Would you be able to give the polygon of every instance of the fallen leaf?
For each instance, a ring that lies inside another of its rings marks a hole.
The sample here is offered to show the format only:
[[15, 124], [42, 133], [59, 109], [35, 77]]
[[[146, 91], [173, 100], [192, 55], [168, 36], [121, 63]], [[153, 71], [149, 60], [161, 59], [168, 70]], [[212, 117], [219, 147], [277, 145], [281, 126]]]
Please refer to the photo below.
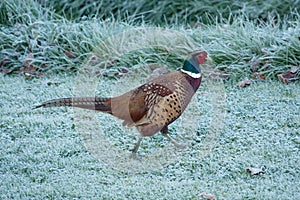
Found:
[[36, 73], [37, 69], [37, 67], [33, 65], [31, 65], [24, 67], [20, 68], [19, 72], [17, 73], [21, 74], [30, 73], [32, 74]]
[[278, 74], [277, 76], [281, 82], [282, 81], [284, 83], [288, 84], [292, 81], [298, 80], [299, 78], [296, 74], [289, 71], [281, 74]]
[[3, 66], [7, 64], [5, 63], [7, 63], [11, 60], [9, 58], [5, 58], [0, 61], [0, 66]]
[[252, 175], [259, 175], [265, 173], [265, 171], [264, 167], [251, 167], [253, 168], [250, 167], [245, 169], [247, 170], [246, 171], [248, 172]]
[[115, 72], [114, 75], [116, 78], [119, 78], [123, 76], [123, 74], [119, 72]]
[[204, 192], [200, 193], [200, 195], [201, 197], [206, 199], [213, 200], [216, 198], [214, 195], [205, 193], [206, 192]]
[[284, 83], [289, 84], [290, 82], [285, 76], [284, 78], [284, 74], [278, 74], [277, 76], [279, 80], [283, 82]]
[[25, 77], [26, 80], [27, 78], [27, 80], [32, 78], [34, 76], [32, 74], [28, 73], [24, 73]]
[[294, 74], [299, 70], [299, 67], [295, 66], [291, 66], [290, 72]]
[[37, 71], [38, 67], [32, 64], [31, 65], [32, 59], [33, 57], [34, 59], [34, 55], [31, 53], [30, 52], [27, 56], [27, 58], [23, 63], [23, 64], [25, 67], [20, 68], [18, 73], [21, 74], [25, 74], [26, 79], [31, 78]]
[[2, 69], [1, 67], [0, 72], [0, 73], [7, 74], [9, 74], [13, 72], [13, 70], [11, 69]]
[[123, 68], [118, 69], [118, 71], [114, 73], [114, 77], [119, 78], [120, 78], [127, 74], [129, 71], [127, 68], [123, 67]]
[[298, 80], [299, 78], [299, 76], [297, 76], [297, 72], [299, 69], [299, 67], [295, 66], [291, 66], [290, 71], [285, 72], [277, 75], [277, 76], [281, 82], [282, 81], [284, 83], [288, 84], [292, 81]]
[[252, 76], [253, 78], [258, 79], [265, 80], [266, 77], [263, 75], [259, 73], [253, 73]]
[[25, 75], [25, 79], [28, 79], [26, 80], [36, 77], [41, 77], [45, 75], [41, 73], [39, 73], [35, 74], [37, 73], [31, 73], [25, 72], [24, 75]]
[[120, 69], [122, 73], [128, 73], [130, 71], [126, 68], [122, 68]]
[[27, 59], [23, 62], [23, 65], [26, 67], [30, 67], [30, 64], [32, 60], [33, 57], [34, 59], [34, 55], [30, 53], [27, 55]]
[[65, 50], [64, 52], [67, 57], [71, 59], [74, 59], [75, 57], [75, 55], [71, 52], [71, 48], [69, 51]]
[[245, 79], [237, 83], [237, 86], [240, 87], [245, 87], [250, 85], [251, 83], [251, 81], [246, 77]]

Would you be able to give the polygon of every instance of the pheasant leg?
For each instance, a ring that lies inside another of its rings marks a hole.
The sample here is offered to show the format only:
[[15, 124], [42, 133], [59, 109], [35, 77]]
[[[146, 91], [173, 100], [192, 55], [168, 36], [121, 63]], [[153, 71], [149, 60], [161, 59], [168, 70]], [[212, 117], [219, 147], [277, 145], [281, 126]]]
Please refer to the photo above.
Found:
[[178, 148], [180, 149], [184, 149], [186, 146], [187, 145], [180, 144], [168, 135], [168, 128], [166, 125], [161, 131], [161, 132], [163, 135], [165, 137], [171, 142]]
[[133, 148], [131, 157], [136, 158], [136, 154], [140, 145], [141, 142], [143, 138], [142, 136], [139, 136], [137, 143], [136, 143], [134, 148]]

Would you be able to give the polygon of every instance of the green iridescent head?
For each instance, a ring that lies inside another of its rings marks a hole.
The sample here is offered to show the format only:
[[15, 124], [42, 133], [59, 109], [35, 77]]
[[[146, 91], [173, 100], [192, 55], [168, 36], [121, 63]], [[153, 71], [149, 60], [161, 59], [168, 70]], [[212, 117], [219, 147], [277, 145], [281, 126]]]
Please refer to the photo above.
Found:
[[189, 59], [185, 60], [182, 69], [183, 72], [188, 72], [192, 74], [201, 74], [200, 64], [204, 64], [207, 58], [207, 52], [203, 51], [199, 52], [196, 52], [191, 55]]

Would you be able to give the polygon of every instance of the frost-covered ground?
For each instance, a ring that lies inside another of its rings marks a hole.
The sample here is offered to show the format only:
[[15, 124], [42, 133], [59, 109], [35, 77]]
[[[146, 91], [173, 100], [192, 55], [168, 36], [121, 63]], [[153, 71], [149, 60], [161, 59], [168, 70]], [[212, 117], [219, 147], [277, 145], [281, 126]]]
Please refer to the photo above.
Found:
[[[0, 108], [1, 112], [0, 129], [1, 138], [0, 165], [0, 191], [1, 199], [104, 199], [200, 199], [199, 194], [203, 192], [215, 195], [217, 199], [300, 199], [300, 176], [299, 172], [300, 154], [300, 88], [298, 82], [288, 85], [275, 81], [260, 82], [241, 89], [232, 83], [225, 83], [223, 92], [226, 96], [221, 112], [224, 125], [215, 130], [214, 115], [219, 116], [213, 111], [216, 106], [211, 100], [216, 92], [210, 88], [212, 84], [205, 82], [197, 94], [192, 105], [198, 105], [197, 112], [192, 107], [180, 120], [170, 127], [171, 135], [181, 142], [181, 132], [189, 132], [188, 139], [190, 147], [180, 152], [159, 134], [144, 140], [139, 151], [140, 160], [129, 160], [130, 150], [136, 141], [136, 130], [121, 127], [121, 122], [107, 115], [90, 111], [83, 111], [94, 115], [98, 123], [94, 130], [95, 135], [110, 142], [111, 149], [117, 149], [117, 151], [104, 150], [100, 147], [91, 150], [87, 138], [81, 132], [75, 110], [68, 108], [54, 108], [31, 110], [34, 106], [45, 100], [72, 95], [75, 78], [71, 76], [44, 77], [27, 81], [21, 76], [0, 76]], [[115, 80], [100, 80], [98, 93], [106, 95], [112, 93], [106, 91], [118, 87]], [[163, 162], [157, 157], [151, 157], [157, 150], [159, 156], [164, 150], [171, 156], [164, 159], [168, 160], [160, 166], [150, 165], [155, 161]], [[265, 173], [254, 177], [246, 172], [246, 167], [264, 167]], [[125, 164], [118, 161], [116, 153], [125, 157]], [[214, 130], [221, 131], [210, 137]], [[101, 151], [111, 155], [101, 156]], [[188, 124], [195, 121], [199, 124]], [[98, 131], [101, 126], [102, 133]], [[190, 128], [196, 127], [192, 132]]]

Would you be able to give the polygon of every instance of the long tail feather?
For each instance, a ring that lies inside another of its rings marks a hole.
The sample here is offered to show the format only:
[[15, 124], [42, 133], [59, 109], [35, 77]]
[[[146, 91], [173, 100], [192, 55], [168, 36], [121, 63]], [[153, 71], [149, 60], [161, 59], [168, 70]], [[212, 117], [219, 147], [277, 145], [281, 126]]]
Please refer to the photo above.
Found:
[[37, 108], [44, 107], [57, 107], [64, 106], [73, 107], [77, 107], [86, 109], [95, 110], [103, 112], [110, 113], [110, 115], [112, 111], [111, 108], [111, 98], [90, 97], [75, 97], [73, 98], [67, 98], [55, 99], [48, 101], [45, 102], [40, 105], [36, 106], [35, 109]]

